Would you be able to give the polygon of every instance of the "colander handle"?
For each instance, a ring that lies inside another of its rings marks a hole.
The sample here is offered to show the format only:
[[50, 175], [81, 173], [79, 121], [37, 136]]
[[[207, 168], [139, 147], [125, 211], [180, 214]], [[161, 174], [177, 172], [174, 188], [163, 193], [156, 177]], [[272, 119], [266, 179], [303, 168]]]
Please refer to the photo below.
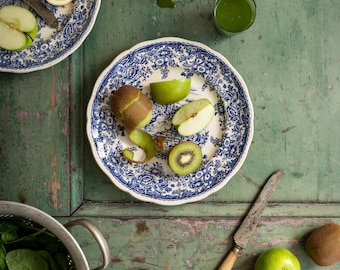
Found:
[[70, 228], [74, 226], [79, 225], [84, 227], [92, 234], [96, 241], [101, 251], [103, 257], [103, 261], [102, 265], [92, 270], [103, 270], [107, 268], [110, 263], [111, 257], [109, 247], [106, 240], [101, 232], [96, 226], [96, 225], [89, 220], [85, 219], [78, 219], [72, 221], [65, 224], [63, 225], [67, 228]]

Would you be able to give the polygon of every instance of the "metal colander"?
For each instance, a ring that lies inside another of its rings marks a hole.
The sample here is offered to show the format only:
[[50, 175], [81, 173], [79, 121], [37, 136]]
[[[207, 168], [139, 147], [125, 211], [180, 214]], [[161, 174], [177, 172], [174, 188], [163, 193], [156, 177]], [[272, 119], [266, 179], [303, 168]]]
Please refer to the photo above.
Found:
[[0, 220], [13, 220], [25, 223], [25, 225], [39, 228], [43, 227], [56, 236], [62, 243], [68, 251], [69, 254], [67, 256], [69, 265], [74, 265], [76, 270], [90, 270], [89, 265], [83, 252], [78, 243], [67, 229], [77, 225], [80, 225], [86, 228], [94, 237], [103, 255], [103, 264], [93, 270], [102, 270], [106, 269], [110, 262], [110, 253], [108, 245], [104, 237], [97, 227], [90, 221], [86, 219], [78, 219], [63, 225], [46, 213], [38, 209], [28, 205], [20, 203], [7, 201], [0, 201]]

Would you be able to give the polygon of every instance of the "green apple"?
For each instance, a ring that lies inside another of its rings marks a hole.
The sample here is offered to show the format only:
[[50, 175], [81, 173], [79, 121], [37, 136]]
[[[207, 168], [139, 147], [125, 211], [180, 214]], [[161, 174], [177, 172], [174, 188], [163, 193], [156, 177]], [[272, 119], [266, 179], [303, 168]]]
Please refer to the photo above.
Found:
[[59, 6], [63, 6], [68, 4], [73, 1], [71, 0], [47, 0], [48, 3], [52, 5]]
[[30, 46], [36, 37], [38, 30], [38, 24], [36, 19], [34, 15], [28, 9], [18, 6], [8, 5], [10, 6], [5, 6], [0, 9], [0, 47], [9, 50], [13, 51], [22, 50]]
[[158, 149], [155, 141], [150, 134], [138, 129], [137, 129], [130, 131], [129, 136], [130, 140], [136, 145], [143, 149], [145, 153], [145, 156], [143, 160], [136, 160], [135, 157], [134, 153], [129, 149], [124, 149], [123, 151], [123, 155], [130, 161], [137, 163], [143, 163], [149, 160], [153, 157], [154, 157]]
[[208, 99], [204, 98], [203, 99], [199, 99], [188, 103], [181, 107], [175, 114], [172, 119], [172, 123], [180, 134], [184, 136], [189, 136], [194, 134], [200, 131], [205, 128], [214, 116], [214, 108], [211, 102]]
[[140, 129], [150, 122], [152, 115], [152, 104], [148, 97], [142, 93], [139, 89], [133, 86], [129, 85], [124, 85], [117, 90], [112, 96], [110, 100], [110, 103], [113, 114], [120, 120], [122, 121], [124, 127], [128, 133], [135, 129]]
[[190, 90], [191, 79], [190, 78], [186, 78], [184, 79], [165, 81], [163, 81], [150, 83], [150, 94], [151, 96], [157, 103], [162, 104], [170, 104], [175, 103], [183, 99], [189, 94]]
[[290, 251], [287, 249], [279, 247], [274, 247], [276, 248], [271, 248], [267, 250], [260, 255], [256, 261], [254, 269], [255, 270], [301, 270], [299, 261], [295, 255]]

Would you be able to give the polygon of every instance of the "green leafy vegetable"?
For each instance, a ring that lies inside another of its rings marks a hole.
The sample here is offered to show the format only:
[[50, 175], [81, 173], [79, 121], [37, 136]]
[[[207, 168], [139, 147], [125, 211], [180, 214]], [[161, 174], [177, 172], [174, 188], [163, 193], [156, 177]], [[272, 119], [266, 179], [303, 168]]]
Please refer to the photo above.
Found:
[[174, 8], [175, 6], [174, 2], [171, 0], [157, 0], [157, 3], [159, 7], [164, 8]]
[[33, 226], [26, 225], [25, 223], [13, 220], [0, 220], [0, 270], [68, 270], [75, 269], [69, 264], [68, 255], [68, 251], [57, 237], [45, 228], [40, 228]]
[[18, 230], [17, 226], [14, 225], [8, 222], [1, 222], [0, 225], [0, 229], [1, 241], [2, 243], [6, 243], [17, 239], [17, 230]]
[[58, 270], [67, 270], [69, 269], [69, 265], [68, 261], [66, 257], [63, 253], [59, 252], [55, 254], [55, 260], [58, 266]]
[[52, 270], [60, 270], [57, 265], [56, 263], [50, 254], [50, 253], [45, 250], [40, 250], [35, 252], [40, 255], [48, 264], [49, 268], [47, 269]]
[[9, 270], [49, 270], [49, 268], [48, 264], [45, 259], [44, 259], [40, 256], [38, 252], [28, 249], [16, 249], [18, 250], [13, 250], [7, 253], [6, 258], [7, 265]]
[[3, 245], [1, 243], [0, 248], [0, 270], [7, 270], [7, 267], [5, 259], [6, 257], [6, 251]]

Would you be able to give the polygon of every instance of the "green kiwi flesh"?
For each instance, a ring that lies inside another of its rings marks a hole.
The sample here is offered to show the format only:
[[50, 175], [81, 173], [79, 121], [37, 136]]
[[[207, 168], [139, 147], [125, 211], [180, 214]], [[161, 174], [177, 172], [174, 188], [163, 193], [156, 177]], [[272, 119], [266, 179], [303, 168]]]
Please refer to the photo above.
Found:
[[187, 142], [181, 142], [175, 145], [170, 151], [168, 155], [168, 163], [170, 167], [176, 174], [181, 175], [186, 175], [192, 173], [197, 170], [200, 166], [202, 162], [202, 152], [200, 146], [193, 142], [185, 141]]

